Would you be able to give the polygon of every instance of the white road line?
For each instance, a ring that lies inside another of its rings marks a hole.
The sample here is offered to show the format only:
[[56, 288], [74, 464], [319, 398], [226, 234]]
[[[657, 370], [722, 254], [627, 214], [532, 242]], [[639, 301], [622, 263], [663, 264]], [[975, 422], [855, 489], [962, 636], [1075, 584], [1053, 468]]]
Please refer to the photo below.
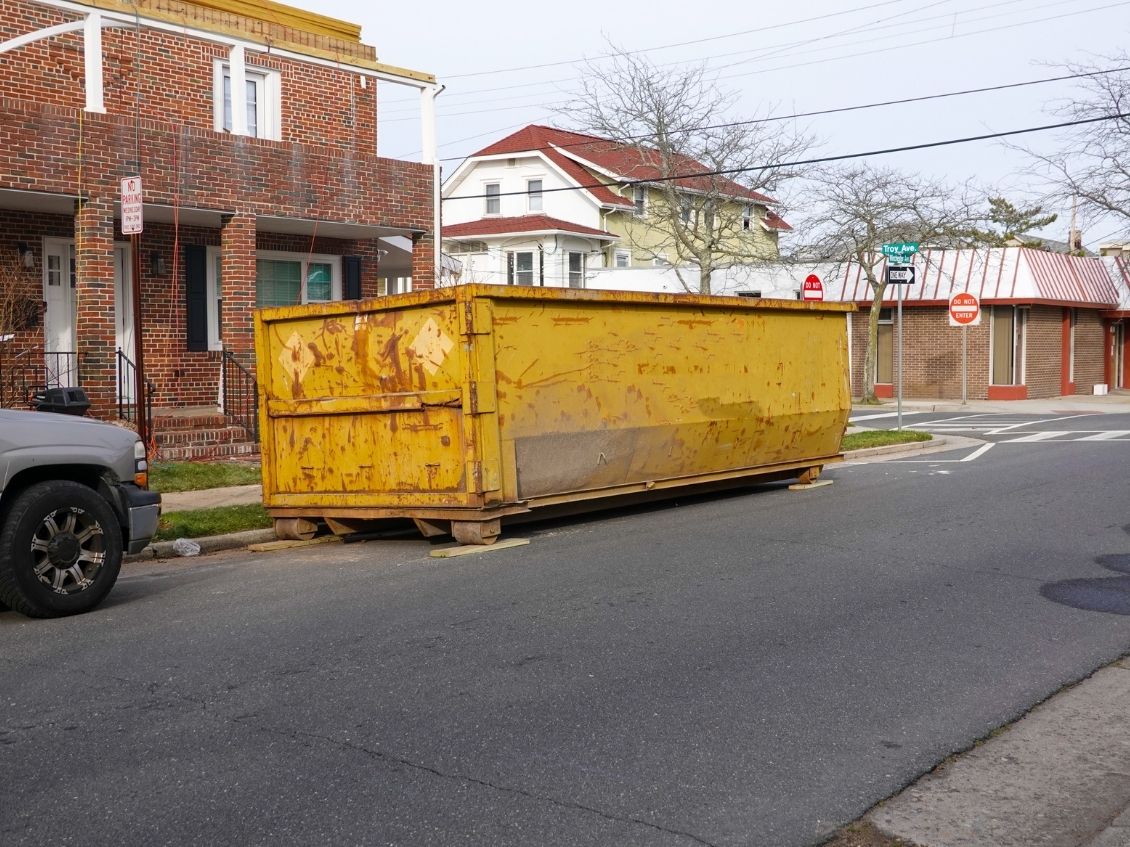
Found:
[[1073, 434], [1069, 431], [1043, 431], [1008, 440], [1002, 443], [1027, 443], [1050, 440], [1058, 437]]
[[1126, 436], [1130, 436], [1130, 430], [1115, 430], [1109, 431], [1099, 432], [1076, 439], [1078, 441], [1102, 441], [1120, 439]]
[[[898, 417], [898, 412], [890, 412], [888, 413], [878, 413], [862, 415], [853, 417], [849, 417], [849, 423], [885, 418]], [[922, 412], [909, 412], [903, 411], [903, 417], [913, 414], [925, 414]]]
[[931, 464], [954, 463], [974, 461], [994, 446], [991, 442], [978, 447], [974, 452], [967, 456], [960, 459], [893, 459], [886, 462], [888, 464], [901, 463], [922, 463]]
[[994, 446], [992, 443], [987, 443], [980, 447], [971, 454], [959, 461], [966, 462], [972, 461], [978, 458]]

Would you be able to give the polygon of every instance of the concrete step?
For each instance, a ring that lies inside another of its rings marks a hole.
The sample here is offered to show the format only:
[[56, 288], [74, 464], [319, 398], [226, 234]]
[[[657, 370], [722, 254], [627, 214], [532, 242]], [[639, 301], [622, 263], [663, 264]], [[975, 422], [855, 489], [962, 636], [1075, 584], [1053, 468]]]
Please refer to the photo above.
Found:
[[223, 414], [202, 412], [194, 414], [163, 415], [155, 412], [153, 419], [153, 429], [155, 433], [171, 430], [216, 429], [229, 426], [229, 422]]
[[154, 438], [158, 447], [201, 446], [233, 443], [250, 440], [250, 436], [242, 427], [228, 426], [221, 427], [207, 427], [161, 430], [154, 427]]
[[158, 445], [154, 462], [199, 461], [206, 461], [228, 459], [238, 459], [242, 461], [251, 461], [259, 455], [257, 444], [246, 442], [231, 442], [233, 443], [169, 446]]

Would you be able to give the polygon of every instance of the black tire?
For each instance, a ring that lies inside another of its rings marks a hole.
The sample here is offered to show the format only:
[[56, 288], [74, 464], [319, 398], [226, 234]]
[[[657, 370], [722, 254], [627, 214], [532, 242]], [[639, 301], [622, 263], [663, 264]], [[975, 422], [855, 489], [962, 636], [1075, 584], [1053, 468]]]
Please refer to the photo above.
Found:
[[52, 480], [33, 484], [17, 496], [0, 525], [0, 603], [31, 617], [53, 617], [87, 612], [97, 606], [112, 589], [120, 570], [122, 554], [122, 532], [117, 519], [109, 504], [91, 488], [72, 481]]

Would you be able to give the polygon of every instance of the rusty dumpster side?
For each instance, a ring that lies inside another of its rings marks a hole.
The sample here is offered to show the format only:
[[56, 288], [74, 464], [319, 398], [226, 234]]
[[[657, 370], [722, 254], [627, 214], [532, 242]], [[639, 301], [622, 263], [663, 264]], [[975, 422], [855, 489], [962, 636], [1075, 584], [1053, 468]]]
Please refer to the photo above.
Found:
[[651, 491], [764, 477], [814, 479], [825, 464], [836, 461], [850, 406], [847, 372], [846, 304], [471, 285], [374, 300], [261, 310], [255, 317], [265, 503], [282, 535], [301, 537], [323, 520], [336, 532], [354, 531], [373, 518], [412, 518], [426, 535], [450, 531], [463, 541], [488, 542], [498, 535], [500, 518], [537, 508]]

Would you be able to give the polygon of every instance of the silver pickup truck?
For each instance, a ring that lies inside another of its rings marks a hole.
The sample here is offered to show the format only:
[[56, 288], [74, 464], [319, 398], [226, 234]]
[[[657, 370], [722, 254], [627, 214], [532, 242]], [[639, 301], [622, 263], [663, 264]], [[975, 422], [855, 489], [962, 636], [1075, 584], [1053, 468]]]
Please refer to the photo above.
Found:
[[0, 409], [0, 604], [33, 617], [52, 617], [90, 611], [107, 596], [118, 577], [123, 553], [141, 552], [156, 531], [160, 510], [160, 494], [146, 490], [148, 469], [145, 447], [133, 431], [87, 418], [60, 414]]

